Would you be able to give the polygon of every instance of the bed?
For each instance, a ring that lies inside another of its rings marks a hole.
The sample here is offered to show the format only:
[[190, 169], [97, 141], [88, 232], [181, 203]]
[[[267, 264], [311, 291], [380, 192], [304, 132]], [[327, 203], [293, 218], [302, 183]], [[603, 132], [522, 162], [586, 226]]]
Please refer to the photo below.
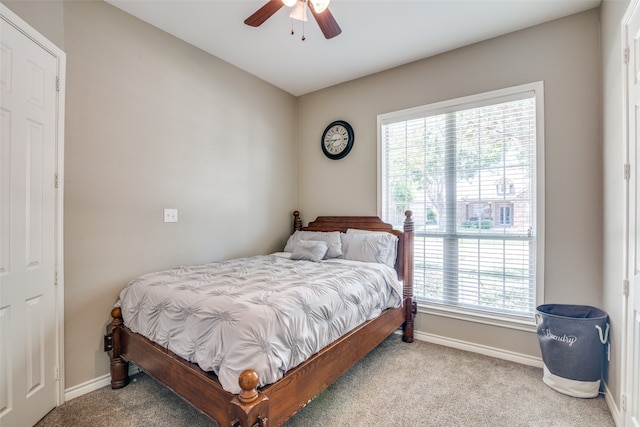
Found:
[[[299, 211], [294, 211], [293, 234], [287, 243], [287, 247], [299, 233], [316, 232], [311, 234], [340, 234], [343, 238], [347, 233], [372, 231], [385, 237], [387, 232], [395, 237], [395, 257], [382, 260], [395, 269], [401, 288], [390, 293], [398, 294], [399, 300], [364, 315], [364, 322], [346, 327], [348, 333], [336, 332], [340, 337], [323, 346], [302, 362], [292, 362], [295, 366], [284, 365], [278, 369], [284, 372], [276, 379], [261, 382], [260, 370], [250, 363], [240, 371], [237, 362], [233, 367], [236, 371], [216, 375], [213, 370], [203, 370], [191, 355], [182, 357], [178, 354], [181, 347], [179, 338], [150, 340], [147, 326], [135, 326], [132, 308], [125, 305], [114, 307], [111, 313], [113, 319], [107, 327], [104, 348], [110, 356], [111, 385], [113, 389], [125, 387], [129, 381], [129, 361], [171, 390], [223, 427], [254, 427], [279, 426], [335, 381], [386, 338], [401, 327], [404, 342], [413, 342], [416, 306], [413, 300], [413, 222], [410, 210], [406, 212], [403, 230], [397, 230], [377, 217], [351, 216], [323, 216], [303, 227]], [[267, 257], [259, 257], [263, 261], [280, 265], [290, 261], [281, 261], [275, 253]], [[232, 357], [233, 361], [253, 359], [241, 355]], [[198, 267], [186, 272], [203, 274]], [[344, 298], [360, 301], [360, 296], [348, 296]], [[228, 385], [230, 375], [238, 384]], [[328, 243], [324, 248], [326, 256], [331, 249]], [[363, 274], [364, 269], [349, 267]], [[248, 319], [255, 326], [262, 322]], [[335, 265], [344, 261], [333, 259]], [[234, 266], [230, 260], [224, 266]], [[303, 243], [308, 244], [307, 240], [297, 245], [294, 251]], [[138, 334], [131, 329], [141, 329]], [[294, 252], [286, 257], [294, 258]], [[125, 318], [131, 327], [125, 326]], [[361, 239], [357, 235], [350, 239]], [[172, 270], [171, 275], [179, 274]], [[340, 272], [341, 277], [348, 273]], [[180, 287], [189, 288], [188, 284]]]

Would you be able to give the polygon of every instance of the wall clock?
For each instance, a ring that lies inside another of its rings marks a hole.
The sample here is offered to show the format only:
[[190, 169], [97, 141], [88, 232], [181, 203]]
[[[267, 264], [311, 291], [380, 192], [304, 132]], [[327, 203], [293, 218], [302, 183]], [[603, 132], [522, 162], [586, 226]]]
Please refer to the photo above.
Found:
[[350, 124], [345, 121], [339, 120], [331, 123], [327, 126], [322, 135], [321, 142], [322, 149], [324, 153], [329, 159], [336, 160], [343, 158], [349, 153], [353, 146], [354, 140], [354, 131]]

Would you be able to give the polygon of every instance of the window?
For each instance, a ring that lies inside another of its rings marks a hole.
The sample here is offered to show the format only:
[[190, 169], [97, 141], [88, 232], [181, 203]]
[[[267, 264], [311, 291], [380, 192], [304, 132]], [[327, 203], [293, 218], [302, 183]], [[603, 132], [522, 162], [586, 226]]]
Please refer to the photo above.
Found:
[[542, 292], [542, 190], [543, 128], [542, 124], [543, 84], [539, 82], [383, 115], [379, 116], [379, 209], [382, 218], [398, 227], [402, 226], [405, 210], [412, 209], [415, 227], [414, 293], [420, 305], [484, 316], [488, 315], [503, 319], [532, 319]]
[[513, 182], [505, 177], [499, 179], [496, 183], [497, 194], [500, 195], [513, 195], [515, 192], [515, 187]]
[[509, 206], [503, 206], [499, 208], [499, 211], [500, 219], [499, 224], [502, 226], [510, 226], [511, 224], [511, 207]]

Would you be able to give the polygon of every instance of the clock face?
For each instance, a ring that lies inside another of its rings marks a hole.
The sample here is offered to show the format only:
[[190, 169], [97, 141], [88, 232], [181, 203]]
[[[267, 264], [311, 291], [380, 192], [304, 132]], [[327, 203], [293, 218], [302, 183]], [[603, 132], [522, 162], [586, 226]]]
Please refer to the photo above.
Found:
[[324, 131], [321, 142], [323, 151], [328, 158], [336, 160], [345, 157], [349, 152], [353, 146], [354, 136], [353, 129], [347, 122], [341, 121], [337, 121], [330, 124]]

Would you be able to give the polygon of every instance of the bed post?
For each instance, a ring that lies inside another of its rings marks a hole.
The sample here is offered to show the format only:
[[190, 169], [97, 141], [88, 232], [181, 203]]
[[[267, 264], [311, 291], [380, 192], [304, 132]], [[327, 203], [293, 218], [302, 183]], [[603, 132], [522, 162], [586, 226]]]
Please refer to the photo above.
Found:
[[107, 327], [107, 333], [104, 338], [104, 351], [109, 351], [110, 361], [111, 385], [112, 389], [119, 389], [124, 387], [129, 383], [128, 368], [128, 363], [121, 356], [122, 352], [120, 332], [120, 328], [123, 324], [122, 313], [120, 307], [116, 307], [111, 310], [112, 321]]
[[262, 393], [257, 391], [257, 387], [259, 383], [259, 378], [257, 372], [250, 369], [242, 372], [239, 377], [238, 382], [241, 388], [241, 392], [231, 400], [230, 412], [231, 420], [228, 427], [267, 427], [269, 424], [269, 398]]
[[403, 304], [405, 312], [405, 322], [403, 325], [403, 341], [409, 343], [414, 342], [414, 316], [417, 311], [417, 307], [416, 303], [413, 299], [413, 276], [414, 244], [414, 223], [412, 217], [412, 211], [408, 210], [405, 213], [404, 230], [404, 236], [403, 241], [404, 245], [403, 290]]
[[302, 228], [302, 222], [301, 220], [299, 210], [298, 212], [297, 210], [293, 212], [294, 220], [294, 228], [293, 226], [294, 231], [300, 231]]

